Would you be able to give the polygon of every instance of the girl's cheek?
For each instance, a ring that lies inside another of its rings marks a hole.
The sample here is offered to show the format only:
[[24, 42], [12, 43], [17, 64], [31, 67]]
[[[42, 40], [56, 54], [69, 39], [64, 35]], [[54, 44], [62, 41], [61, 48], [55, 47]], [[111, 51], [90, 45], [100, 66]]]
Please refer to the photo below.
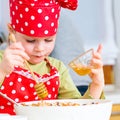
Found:
[[26, 54], [27, 53], [31, 53], [33, 49], [32, 47], [25, 47]]

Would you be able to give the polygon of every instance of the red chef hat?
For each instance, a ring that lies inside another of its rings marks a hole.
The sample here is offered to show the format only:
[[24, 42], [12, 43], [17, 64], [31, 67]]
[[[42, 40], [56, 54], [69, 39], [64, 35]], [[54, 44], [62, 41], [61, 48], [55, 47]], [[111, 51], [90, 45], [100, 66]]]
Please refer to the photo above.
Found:
[[60, 12], [61, 7], [67, 8], [73, 10], [74, 10], [77, 8], [78, 2], [77, 0], [9, 0], [10, 2], [10, 10], [11, 24], [14, 29], [15, 30], [21, 33], [28, 35], [28, 36], [41, 37], [54, 35], [57, 31], [58, 25], [58, 23]]

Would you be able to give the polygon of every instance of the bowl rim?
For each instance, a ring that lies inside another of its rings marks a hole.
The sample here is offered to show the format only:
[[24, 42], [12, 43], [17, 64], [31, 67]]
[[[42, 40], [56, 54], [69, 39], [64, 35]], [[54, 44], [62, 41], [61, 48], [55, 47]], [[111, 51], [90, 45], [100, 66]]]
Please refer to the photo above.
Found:
[[[14, 107], [19, 107], [17, 106], [22, 107], [40, 107], [38, 108], [43, 107], [83, 107], [93, 105], [94, 106], [95, 105], [99, 105], [104, 104], [102, 105], [107, 104], [111, 104], [112, 107], [112, 101], [104, 99], [57, 99], [55, 100], [46, 100], [40, 101], [42, 100], [37, 101], [33, 101], [21, 102], [17, 104], [19, 105], [14, 104]], [[81, 105], [79, 106], [80, 105], [76, 106], [53, 106], [55, 105], [51, 106], [31, 106], [32, 103], [40, 103], [38, 102], [43, 102], [52, 103], [57, 102], [66, 103], [64, 102], [68, 103], [66, 102], [78, 103]], [[23, 106], [25, 105], [21, 105], [25, 103], [27, 105]]]

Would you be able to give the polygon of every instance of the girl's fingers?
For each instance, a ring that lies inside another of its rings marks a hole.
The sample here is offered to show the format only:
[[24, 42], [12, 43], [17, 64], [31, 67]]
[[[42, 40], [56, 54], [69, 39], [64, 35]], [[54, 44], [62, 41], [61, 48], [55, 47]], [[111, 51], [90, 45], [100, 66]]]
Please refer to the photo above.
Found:
[[99, 44], [97, 51], [100, 55], [102, 53], [103, 45], [101, 44]]
[[23, 51], [19, 50], [15, 49], [17, 50], [11, 51], [12, 54], [20, 57], [25, 60], [29, 60], [29, 56]]
[[14, 55], [12, 57], [14, 61], [18, 61], [22, 63], [24, 62], [24, 59], [20, 56], [16, 55], [18, 56]]
[[17, 43], [14, 43], [12, 44], [7, 48], [6, 49], [4, 52], [3, 59], [1, 63], [2, 69], [3, 67], [3, 71], [6, 75], [7, 74], [11, 73], [14, 69], [15, 66], [19, 66], [23, 67], [24, 66], [24, 62], [25, 60], [29, 60], [29, 56], [26, 54], [24, 49], [21, 44]]
[[97, 59], [93, 59], [92, 62], [93, 66], [95, 66], [95, 70], [97, 68], [101, 68], [103, 65], [102, 61], [101, 61]]
[[19, 66], [24, 67], [24, 63], [18, 60], [17, 59], [14, 63], [14, 67], [17, 66]]
[[94, 58], [102, 60], [101, 54], [102, 52], [102, 48], [103, 48], [102, 44], [99, 44], [97, 51], [94, 52], [93, 55]]
[[[12, 47], [12, 50], [9, 46], [9, 48], [7, 48], [4, 54], [4, 56], [10, 56], [14, 55], [19, 56], [24, 59], [27, 60], [29, 60], [29, 56], [26, 54], [24, 50], [18, 49], [13, 49]], [[12, 60], [12, 57], [11, 58]]]
[[94, 51], [93, 57], [96, 59], [102, 60], [102, 58], [101, 54], [96, 52], [96, 54]]
[[12, 43], [9, 47], [11, 49], [15, 49], [24, 50], [22, 51], [26, 50], [24, 48], [20, 42], [14, 42], [16, 43]]

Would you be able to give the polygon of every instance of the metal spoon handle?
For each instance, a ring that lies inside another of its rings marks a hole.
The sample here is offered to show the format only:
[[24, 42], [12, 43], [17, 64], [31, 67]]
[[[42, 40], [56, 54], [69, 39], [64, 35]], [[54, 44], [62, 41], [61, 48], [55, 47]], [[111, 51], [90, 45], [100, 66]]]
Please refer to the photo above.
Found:
[[1, 92], [0, 91], [0, 95], [11, 102], [12, 103], [18, 105], [19, 105], [19, 104], [6, 95]]

